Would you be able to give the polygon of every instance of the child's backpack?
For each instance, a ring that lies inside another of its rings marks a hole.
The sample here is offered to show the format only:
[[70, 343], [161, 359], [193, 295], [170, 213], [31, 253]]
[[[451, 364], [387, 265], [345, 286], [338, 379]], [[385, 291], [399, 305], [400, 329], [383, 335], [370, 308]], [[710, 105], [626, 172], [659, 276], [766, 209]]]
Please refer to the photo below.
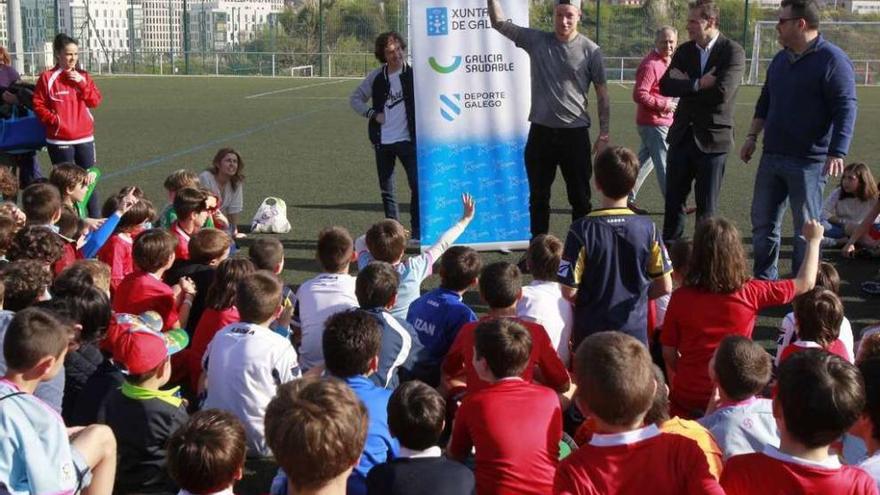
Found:
[[288, 233], [291, 229], [291, 225], [287, 218], [287, 209], [286, 204], [282, 199], [275, 197], [267, 197], [261, 204], [252, 220], [251, 231], [255, 233]]

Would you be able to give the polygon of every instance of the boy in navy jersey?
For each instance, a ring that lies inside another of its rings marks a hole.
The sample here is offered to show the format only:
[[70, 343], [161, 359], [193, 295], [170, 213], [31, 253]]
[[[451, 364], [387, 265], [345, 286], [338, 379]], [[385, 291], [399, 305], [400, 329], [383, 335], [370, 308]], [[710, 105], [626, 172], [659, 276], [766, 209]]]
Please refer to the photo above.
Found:
[[482, 268], [481, 256], [473, 249], [465, 246], [453, 246], [441, 256], [439, 272], [441, 277], [440, 287], [423, 295], [411, 304], [406, 319], [413, 327], [419, 340], [425, 349], [422, 361], [416, 364], [415, 377], [434, 387], [440, 384], [440, 367], [462, 325], [477, 320], [476, 314], [462, 300], [462, 294], [475, 284]]

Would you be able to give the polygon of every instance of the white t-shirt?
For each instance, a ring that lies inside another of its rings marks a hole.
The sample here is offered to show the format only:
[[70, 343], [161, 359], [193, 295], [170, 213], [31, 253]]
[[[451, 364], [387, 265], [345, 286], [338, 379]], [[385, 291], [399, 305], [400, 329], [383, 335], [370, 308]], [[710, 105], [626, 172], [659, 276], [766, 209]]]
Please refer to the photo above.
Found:
[[385, 122], [381, 126], [381, 144], [392, 144], [398, 142], [410, 140], [402, 85], [400, 80], [401, 70], [388, 74], [390, 86], [390, 92], [386, 100], [383, 112], [384, 112]]
[[570, 360], [570, 342], [573, 323], [573, 311], [572, 304], [563, 296], [560, 284], [556, 282], [535, 280], [529, 285], [522, 288], [522, 297], [517, 304], [517, 315], [524, 319], [538, 323], [544, 327], [563, 364], [568, 367]]
[[[778, 341], [777, 350], [775, 361], [776, 366], [779, 366], [782, 350], [794, 341], [797, 341], [795, 330], [796, 328], [794, 313], [790, 312], [784, 318], [779, 329], [781, 334]], [[841, 324], [838, 338], [843, 344], [849, 355], [849, 361], [853, 362], [855, 357], [854, 348], [854, 338], [850, 322], [845, 316]]]
[[878, 489], [880, 489], [880, 453], [875, 453], [874, 455], [863, 461], [859, 465], [860, 468], [868, 473], [875, 481], [878, 485]]
[[264, 437], [264, 419], [266, 407], [274, 396], [278, 385], [291, 381], [301, 376], [296, 352], [290, 342], [268, 328], [254, 324], [241, 322], [228, 325], [217, 333], [208, 345], [203, 362], [207, 378], [207, 395], [202, 408], [218, 408], [235, 414], [242, 422], [246, 431], [248, 451], [251, 456], [269, 456], [270, 452]]
[[220, 209], [223, 214], [236, 214], [243, 212], [243, 183], [239, 182], [238, 186], [233, 189], [231, 182], [227, 182], [222, 189], [216, 180], [214, 174], [207, 170], [199, 173], [199, 180], [201, 185], [220, 197], [221, 201]]
[[304, 370], [323, 364], [322, 337], [326, 320], [334, 314], [352, 308], [359, 307], [355, 292], [355, 277], [347, 274], [337, 274], [323, 273], [302, 284], [297, 292], [297, 304], [302, 333], [302, 339], [300, 349], [300, 363]]

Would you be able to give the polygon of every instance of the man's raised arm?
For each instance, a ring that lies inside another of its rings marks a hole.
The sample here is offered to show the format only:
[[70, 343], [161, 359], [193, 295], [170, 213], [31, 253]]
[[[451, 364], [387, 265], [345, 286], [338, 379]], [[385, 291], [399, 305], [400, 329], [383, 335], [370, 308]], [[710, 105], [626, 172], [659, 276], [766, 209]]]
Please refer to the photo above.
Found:
[[498, 29], [500, 25], [505, 19], [499, 0], [487, 0], [488, 11], [491, 23], [493, 28]]

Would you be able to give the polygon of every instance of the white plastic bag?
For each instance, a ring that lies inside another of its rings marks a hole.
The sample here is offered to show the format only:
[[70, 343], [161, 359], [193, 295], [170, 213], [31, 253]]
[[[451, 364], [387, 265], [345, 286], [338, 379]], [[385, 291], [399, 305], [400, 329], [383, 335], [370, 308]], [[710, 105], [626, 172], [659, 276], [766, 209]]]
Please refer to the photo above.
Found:
[[287, 209], [286, 204], [282, 199], [275, 197], [267, 197], [261, 204], [252, 220], [251, 231], [255, 233], [288, 233], [291, 229], [291, 225], [287, 218]]

